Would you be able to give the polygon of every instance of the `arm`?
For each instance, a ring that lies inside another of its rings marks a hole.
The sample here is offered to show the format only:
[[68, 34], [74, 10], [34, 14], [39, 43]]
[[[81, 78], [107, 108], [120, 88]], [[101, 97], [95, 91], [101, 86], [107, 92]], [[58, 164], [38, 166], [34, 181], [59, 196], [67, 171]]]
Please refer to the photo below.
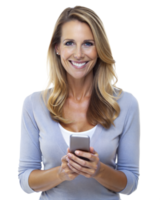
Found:
[[30, 175], [29, 178], [29, 185], [33, 190], [37, 192], [42, 191], [46, 191], [58, 185], [64, 181], [60, 179], [59, 174], [59, 170], [60, 166], [46, 170], [33, 170]]
[[115, 170], [107, 165], [103, 164], [105, 163], [100, 162], [100, 170], [98, 174], [94, 177], [92, 177], [96, 180], [102, 185], [108, 189], [114, 192], [118, 192], [122, 190], [126, 187], [127, 181], [127, 179], [124, 173], [120, 171]]
[[107, 188], [119, 193], [126, 194], [130, 194], [134, 191], [136, 190], [138, 184], [139, 172], [139, 145], [140, 135], [139, 114], [138, 101], [134, 98], [133, 97], [130, 103], [131, 104], [129, 108], [127, 113], [123, 131], [120, 137], [118, 150], [117, 155], [118, 153], [118, 158], [117, 169], [115, 170], [106, 165], [105, 165], [101, 163], [100, 173], [95, 178], [97, 181]]
[[27, 193], [37, 192], [46, 190], [51, 188], [61, 183], [62, 182], [59, 177], [57, 173], [59, 167], [54, 168], [47, 170], [41, 170], [41, 153], [39, 141], [39, 130], [35, 120], [34, 117], [32, 109], [31, 95], [24, 100], [22, 111], [21, 120], [21, 135], [20, 154], [19, 167], [18, 171], [19, 173], [18, 175], [21, 188]]
[[31, 95], [27, 97], [26, 98], [23, 104], [21, 118], [21, 132], [20, 151], [20, 155], [18, 172], [18, 176], [21, 188], [27, 193], [29, 193], [36, 192], [29, 187], [28, 180], [30, 173], [34, 170], [40, 170], [41, 168], [41, 153], [39, 143], [39, 130], [35, 121], [32, 110], [31, 101]]

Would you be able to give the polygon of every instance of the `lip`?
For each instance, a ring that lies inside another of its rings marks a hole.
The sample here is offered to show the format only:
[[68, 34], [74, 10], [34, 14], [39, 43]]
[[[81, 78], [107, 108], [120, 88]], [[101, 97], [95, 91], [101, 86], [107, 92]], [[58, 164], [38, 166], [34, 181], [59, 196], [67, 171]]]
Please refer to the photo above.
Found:
[[80, 64], [81, 63], [88, 62], [90, 61], [77, 61], [69, 60], [70, 62], [74, 62]]
[[[86, 62], [83, 66], [79, 67], [76, 66], [72, 64], [72, 61], [69, 61], [72, 66], [77, 69], [81, 69], [85, 68], [87, 64], [89, 61], [86, 61]], [[82, 62], [80, 63], [84, 63], [84, 61]]]

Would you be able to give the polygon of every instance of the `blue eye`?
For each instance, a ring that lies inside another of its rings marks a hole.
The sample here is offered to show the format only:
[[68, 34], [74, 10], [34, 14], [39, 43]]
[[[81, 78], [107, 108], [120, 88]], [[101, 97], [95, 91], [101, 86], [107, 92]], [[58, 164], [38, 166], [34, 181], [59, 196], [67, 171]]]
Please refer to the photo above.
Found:
[[89, 44], [86, 46], [90, 46], [94, 45], [90, 42], [86, 42], [85, 44]]
[[[87, 42], [85, 44], [91, 44], [89, 46], [92, 46], [93, 44], [91, 42]], [[70, 45], [67, 45], [67, 43], [74, 43], [71, 41], [65, 43], [66, 46], [70, 46]], [[87, 46], [88, 46], [88, 45]]]
[[[71, 41], [69, 41], [65, 43], [66, 46], [70, 46], [71, 43], [74, 43]], [[66, 45], [68, 44], [69, 42], [69, 45]]]

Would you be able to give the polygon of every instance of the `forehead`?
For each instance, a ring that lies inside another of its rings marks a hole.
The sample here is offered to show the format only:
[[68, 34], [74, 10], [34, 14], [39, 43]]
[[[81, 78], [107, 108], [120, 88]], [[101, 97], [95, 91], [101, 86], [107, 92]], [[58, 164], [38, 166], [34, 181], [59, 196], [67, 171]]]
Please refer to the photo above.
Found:
[[72, 20], [74, 21], [65, 22], [67, 23], [63, 24], [62, 29], [62, 33], [61, 38], [62, 40], [67, 39], [72, 39], [77, 40], [84, 39], [82, 40], [89, 39], [93, 39], [93, 35], [91, 30], [89, 26], [85, 23], [81, 22], [77, 20]]

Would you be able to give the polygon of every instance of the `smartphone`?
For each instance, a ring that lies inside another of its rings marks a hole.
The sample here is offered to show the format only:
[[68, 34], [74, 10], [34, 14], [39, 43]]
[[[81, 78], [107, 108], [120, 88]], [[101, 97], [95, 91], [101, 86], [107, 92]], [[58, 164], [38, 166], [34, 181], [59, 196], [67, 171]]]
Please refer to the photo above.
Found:
[[90, 152], [90, 137], [88, 135], [72, 134], [70, 136], [70, 149], [71, 153], [72, 153], [76, 156], [84, 160], [90, 161], [89, 159], [81, 156], [76, 155], [75, 152], [76, 150], [87, 151], [85, 152]]

